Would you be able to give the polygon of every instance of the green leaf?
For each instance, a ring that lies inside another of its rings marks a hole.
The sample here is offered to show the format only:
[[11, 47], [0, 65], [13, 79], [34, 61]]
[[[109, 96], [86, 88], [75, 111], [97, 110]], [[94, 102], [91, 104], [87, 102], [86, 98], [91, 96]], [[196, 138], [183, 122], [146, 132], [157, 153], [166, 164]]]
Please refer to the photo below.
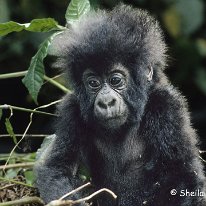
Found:
[[18, 174], [21, 169], [22, 168], [19, 168], [15, 169], [8, 169], [5, 176], [7, 177], [5, 178], [11, 179], [15, 178]]
[[12, 32], [19, 32], [23, 30], [24, 28], [25, 30], [25, 25], [20, 24], [16, 22], [10, 21], [9, 22], [3, 23], [0, 24], [0, 36], [3, 36], [8, 34]]
[[30, 24], [27, 24], [27, 27], [25, 23], [25, 30], [33, 32], [46, 32], [56, 29], [60, 28], [58, 26], [58, 21], [57, 23], [54, 19], [50, 18], [46, 18], [42, 19], [36, 19], [32, 20]]
[[0, 120], [1, 120], [3, 113], [2, 109], [0, 109]]
[[24, 156], [24, 159], [27, 159], [27, 161], [32, 161], [33, 162], [36, 158], [36, 152], [32, 152], [34, 153], [29, 153]]
[[10, 21], [5, 23], [1, 23], [0, 26], [0, 36], [4, 36], [12, 32], [19, 32], [23, 30], [34, 32], [48, 32], [54, 30], [61, 30], [62, 27], [58, 25], [58, 22], [51, 18], [44, 18], [42, 19], [35, 19], [30, 22], [31, 23], [22, 24], [12, 21]]
[[24, 172], [24, 175], [26, 179], [26, 183], [30, 185], [32, 185], [34, 183], [35, 179], [33, 171], [30, 171], [28, 170]]
[[90, 11], [90, 5], [89, 0], [71, 0], [71, 1], [67, 9], [65, 17], [68, 24], [72, 24], [79, 20], [81, 17]]
[[13, 130], [13, 128], [9, 119], [10, 118], [6, 118], [5, 124], [6, 128], [6, 129], [8, 133], [12, 138], [14, 143], [17, 144], [17, 140]]
[[47, 54], [49, 45], [51, 44], [51, 42], [53, 39], [58, 33], [56, 33], [54, 34], [48, 38], [41, 44], [39, 49], [35, 55], [36, 56], [33, 56], [29, 66], [27, 74], [25, 76], [22, 81], [28, 90], [30, 94], [37, 105], [37, 100], [38, 94], [42, 85], [43, 85], [44, 79], [44, 75], [45, 73], [43, 61]]

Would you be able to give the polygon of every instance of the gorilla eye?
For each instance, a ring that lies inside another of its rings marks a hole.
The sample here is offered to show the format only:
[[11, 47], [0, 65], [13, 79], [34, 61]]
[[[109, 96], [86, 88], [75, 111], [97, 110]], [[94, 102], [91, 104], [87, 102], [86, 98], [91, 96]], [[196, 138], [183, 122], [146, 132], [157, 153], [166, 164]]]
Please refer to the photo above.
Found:
[[122, 78], [119, 76], [116, 75], [110, 78], [110, 84], [113, 86], [119, 86], [122, 82]]
[[88, 79], [88, 84], [90, 88], [94, 88], [95, 89], [99, 88], [101, 84], [99, 80], [95, 79], [90, 79], [89, 81]]

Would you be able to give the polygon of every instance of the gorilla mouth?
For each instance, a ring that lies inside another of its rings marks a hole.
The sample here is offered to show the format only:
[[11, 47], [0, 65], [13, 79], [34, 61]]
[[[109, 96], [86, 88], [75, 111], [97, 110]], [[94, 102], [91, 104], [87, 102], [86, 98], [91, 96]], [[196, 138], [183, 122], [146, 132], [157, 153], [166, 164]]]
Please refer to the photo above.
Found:
[[123, 114], [119, 114], [117, 115], [98, 115], [97, 118], [103, 121], [110, 121], [115, 120], [119, 120], [123, 118], [124, 118], [125, 115]]
[[125, 123], [127, 119], [127, 115], [121, 114], [123, 115], [107, 116], [96, 116], [97, 121], [101, 124], [99, 125], [101, 125], [106, 128], [111, 128], [109, 129], [114, 128], [112, 129], [118, 128]]
[[112, 115], [114, 116], [109, 115], [107, 116], [105, 116], [104, 119], [106, 120], [110, 120], [117, 119], [121, 118], [121, 115]]

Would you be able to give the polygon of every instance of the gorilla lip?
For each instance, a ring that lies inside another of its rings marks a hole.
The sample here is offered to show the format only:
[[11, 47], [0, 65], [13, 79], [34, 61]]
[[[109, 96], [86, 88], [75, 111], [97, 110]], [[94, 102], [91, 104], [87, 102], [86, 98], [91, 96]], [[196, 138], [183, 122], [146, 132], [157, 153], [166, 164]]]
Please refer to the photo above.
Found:
[[106, 120], [115, 120], [120, 118], [122, 116], [115, 116], [113, 117], [108, 117], [104, 119]]
[[116, 120], [122, 117], [120, 116], [112, 116], [108, 117], [99, 117], [101, 118], [97, 117], [97, 119], [103, 120], [101, 121], [107, 121]]

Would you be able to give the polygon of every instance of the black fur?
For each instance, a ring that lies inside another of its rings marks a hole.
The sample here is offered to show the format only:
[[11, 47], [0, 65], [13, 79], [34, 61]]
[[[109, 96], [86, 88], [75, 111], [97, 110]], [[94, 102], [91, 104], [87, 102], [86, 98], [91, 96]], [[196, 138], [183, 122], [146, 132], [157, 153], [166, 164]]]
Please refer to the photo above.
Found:
[[[168, 81], [164, 73], [164, 69], [166, 65], [166, 47], [158, 23], [144, 11], [135, 9], [128, 6], [120, 5], [110, 12], [99, 11], [89, 15], [67, 32], [65, 32], [55, 40], [56, 49], [60, 54], [57, 66], [65, 68], [75, 93], [66, 96], [59, 108], [59, 117], [56, 126], [56, 137], [47, 150], [36, 165], [37, 185], [43, 199], [47, 202], [59, 198], [66, 193], [82, 184], [76, 174], [80, 164], [84, 164], [91, 172], [92, 182], [96, 189], [107, 187], [117, 194], [118, 199], [115, 204], [106, 196], [99, 199], [100, 206], [109, 206], [113, 205], [124, 206], [139, 206], [143, 205], [154, 206], [202, 206], [206, 205], [205, 197], [197, 196], [193, 197], [185, 196], [180, 196], [180, 190], [187, 190], [191, 192], [205, 192], [205, 179], [202, 165], [198, 156], [197, 137], [195, 132], [191, 125], [186, 103], [183, 97]], [[121, 94], [129, 109], [129, 116], [127, 122], [117, 129], [104, 129], [93, 117], [93, 108], [94, 98], [86, 90], [82, 81], [82, 73], [89, 68], [101, 75], [119, 64], [128, 70], [130, 77], [127, 90]], [[147, 80], [146, 75], [150, 66], [154, 69], [154, 75], [152, 81]], [[170, 193], [173, 188], [179, 193], [173, 197]], [[78, 194], [73, 198], [79, 198]]]

